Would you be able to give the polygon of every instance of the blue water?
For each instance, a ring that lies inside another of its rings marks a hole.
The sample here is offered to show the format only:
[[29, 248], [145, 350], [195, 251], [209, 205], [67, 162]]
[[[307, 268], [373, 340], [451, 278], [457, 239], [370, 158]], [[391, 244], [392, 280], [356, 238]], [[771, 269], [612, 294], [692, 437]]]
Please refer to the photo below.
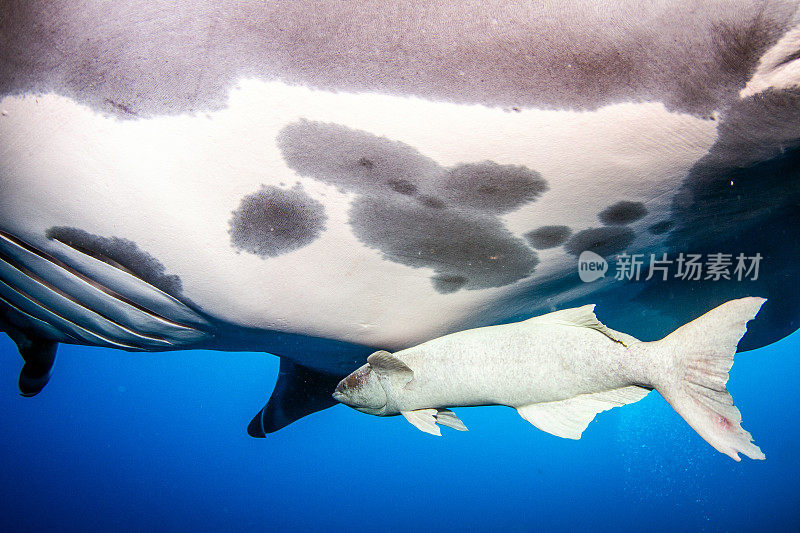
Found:
[[702, 441], [656, 392], [641, 402], [598, 415], [578, 442], [560, 439], [536, 430], [509, 408], [491, 407], [456, 410], [471, 431], [461, 433], [444, 428], [441, 439], [419, 432], [400, 417], [376, 418], [339, 406], [306, 418], [261, 441], [246, 436], [245, 426], [268, 398], [277, 375], [278, 359], [266, 354], [193, 351], [170, 354], [131, 354], [105, 349], [61, 346], [52, 381], [37, 398], [18, 397], [15, 381], [22, 362], [9, 338], [0, 339], [0, 477], [2, 481], [0, 531], [160, 531], [331, 531], [577, 531], [800, 531], [800, 386], [800, 332], [772, 346], [736, 356], [729, 387], [749, 429], [768, 460], [734, 462]]

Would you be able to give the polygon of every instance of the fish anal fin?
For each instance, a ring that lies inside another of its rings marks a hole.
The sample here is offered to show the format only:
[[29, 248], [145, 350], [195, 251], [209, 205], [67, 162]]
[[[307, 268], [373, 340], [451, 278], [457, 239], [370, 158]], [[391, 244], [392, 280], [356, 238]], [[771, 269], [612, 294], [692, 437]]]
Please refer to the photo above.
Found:
[[305, 416], [332, 406], [337, 403], [330, 395], [343, 376], [320, 372], [294, 363], [288, 359], [281, 358], [278, 379], [272, 394], [265, 407], [252, 419], [247, 429], [249, 435], [262, 439], [268, 433], [274, 432]]
[[516, 408], [520, 415], [526, 420], [541, 430], [563, 438], [579, 439], [588, 425], [598, 413], [619, 406], [635, 402], [643, 398], [651, 390], [634, 385], [597, 393], [585, 394], [576, 397], [558, 401], [533, 404]]
[[595, 304], [589, 304], [581, 307], [566, 309], [531, 318], [526, 321], [532, 324], [541, 323], [546, 323], [568, 325], [593, 329], [603, 334], [612, 340], [627, 346], [639, 341], [634, 337], [607, 327], [597, 318], [594, 312]]

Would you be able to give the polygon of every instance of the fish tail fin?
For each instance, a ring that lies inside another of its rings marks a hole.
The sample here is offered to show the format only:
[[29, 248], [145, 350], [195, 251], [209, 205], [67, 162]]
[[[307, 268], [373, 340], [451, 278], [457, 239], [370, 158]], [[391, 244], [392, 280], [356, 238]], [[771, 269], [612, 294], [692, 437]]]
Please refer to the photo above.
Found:
[[678, 329], [663, 339], [652, 344], [661, 363], [657, 366], [662, 369], [652, 383], [659, 392], [699, 435], [716, 449], [739, 462], [739, 452], [753, 459], [765, 459], [759, 447], [753, 443], [751, 434], [741, 427], [741, 415], [726, 387], [738, 343], [747, 330], [746, 324], [755, 317], [766, 300], [758, 297], [749, 297], [726, 302]]

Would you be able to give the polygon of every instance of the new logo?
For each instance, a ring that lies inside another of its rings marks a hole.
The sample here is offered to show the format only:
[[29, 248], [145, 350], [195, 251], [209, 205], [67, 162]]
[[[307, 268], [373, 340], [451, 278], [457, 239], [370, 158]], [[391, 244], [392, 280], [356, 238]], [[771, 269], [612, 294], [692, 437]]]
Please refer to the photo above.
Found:
[[591, 251], [583, 251], [578, 258], [578, 271], [580, 279], [584, 282], [591, 282], [605, 276], [605, 274], [608, 270], [608, 263], [603, 257]]

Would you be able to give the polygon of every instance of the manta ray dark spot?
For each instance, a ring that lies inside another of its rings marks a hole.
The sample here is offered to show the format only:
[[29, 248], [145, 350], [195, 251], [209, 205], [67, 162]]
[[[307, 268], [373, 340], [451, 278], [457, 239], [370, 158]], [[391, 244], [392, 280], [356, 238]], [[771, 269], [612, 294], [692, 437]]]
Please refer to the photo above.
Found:
[[665, 220], [655, 223], [648, 227], [649, 232], [654, 235], [661, 235], [671, 230], [674, 226], [674, 222], [670, 220]]
[[599, 213], [598, 217], [603, 224], [612, 225], [623, 225], [628, 224], [640, 219], [646, 215], [647, 211], [646, 207], [642, 202], [620, 201], [608, 207]]
[[613, 226], [599, 228], [590, 228], [579, 232], [572, 237], [565, 245], [566, 251], [574, 255], [579, 255], [584, 251], [591, 251], [603, 256], [608, 256], [622, 251], [634, 240], [635, 234], [631, 229], [623, 227]]
[[139, 248], [135, 242], [123, 238], [98, 236], [77, 228], [60, 226], [49, 228], [46, 233], [47, 238], [59, 241], [89, 256], [126, 271], [144, 281], [168, 294], [176, 296], [182, 292], [182, 283], [178, 275], [166, 274], [165, 266], [153, 256]]
[[266, 258], [273, 257], [304, 247], [317, 239], [324, 229], [326, 218], [323, 205], [307, 195], [300, 184], [288, 190], [272, 186], [264, 186], [258, 191], [244, 197], [230, 220], [229, 234], [234, 248]]
[[437, 291], [444, 294], [449, 293], [456, 292], [466, 284], [468, 280], [465, 277], [456, 275], [436, 275], [431, 278], [432, 283]]
[[520, 165], [503, 165], [490, 161], [460, 164], [446, 169], [407, 144], [340, 125], [302, 120], [285, 126], [278, 135], [276, 141], [288, 166], [300, 175], [313, 178], [338, 187], [344, 191], [370, 195], [385, 196], [388, 189], [407, 196], [416, 195], [421, 203], [429, 207], [439, 207], [447, 204], [488, 214], [504, 214], [536, 199], [549, 187], [539, 173]]
[[367, 246], [379, 250], [385, 259], [417, 268], [426, 267], [436, 272], [431, 281], [438, 292], [447, 293], [462, 289], [479, 289], [507, 285], [532, 274], [538, 261], [536, 253], [508, 231], [497, 215], [509, 212], [537, 199], [549, 187], [539, 173], [520, 165], [503, 165], [490, 161], [460, 164], [450, 168], [445, 168], [407, 144], [340, 125], [302, 120], [284, 127], [275, 139], [288, 166], [300, 175], [318, 180], [358, 195], [351, 208], [349, 222], [357, 238]]
[[460, 164], [450, 169], [441, 181], [442, 194], [454, 204], [473, 209], [501, 214], [509, 212], [536, 199], [547, 190], [547, 186], [540, 174], [520, 165], [501, 165], [488, 160], [477, 163]]
[[547, 249], [562, 245], [568, 239], [572, 232], [569, 227], [561, 225], [553, 225], [551, 226], [543, 226], [535, 230], [529, 232], [524, 235], [533, 248], [540, 249]]
[[422, 182], [433, 178], [442, 172], [438, 164], [406, 144], [340, 125], [302, 120], [284, 127], [275, 139], [287, 165], [300, 175], [310, 177], [335, 186], [344, 191], [365, 194], [384, 194], [387, 189], [406, 194], [413, 194]]
[[380, 251], [387, 259], [415, 268], [432, 268], [436, 273], [431, 281], [438, 292], [447, 293], [460, 289], [479, 289], [504, 286], [532, 274], [538, 262], [536, 254], [519, 239], [509, 232], [496, 217], [468, 216], [459, 211], [422, 209], [415, 202], [405, 199], [362, 197], [355, 201], [350, 212], [350, 223], [357, 238], [366, 245]]

